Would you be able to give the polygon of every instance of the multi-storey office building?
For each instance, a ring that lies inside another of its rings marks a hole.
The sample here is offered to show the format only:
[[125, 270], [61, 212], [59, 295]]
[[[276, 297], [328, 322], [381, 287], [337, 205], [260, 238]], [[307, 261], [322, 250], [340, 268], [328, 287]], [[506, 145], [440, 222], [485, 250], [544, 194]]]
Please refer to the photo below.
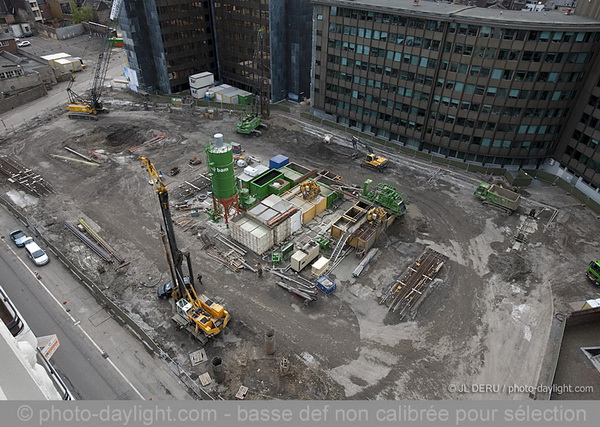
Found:
[[136, 86], [145, 90], [155, 90], [165, 93], [177, 92], [189, 88], [188, 76], [203, 71], [217, 72], [217, 65], [213, 39], [211, 8], [209, 0], [196, 1], [182, 0], [148, 0], [142, 1], [124, 0], [120, 16], [120, 25], [123, 33], [124, 45], [130, 67], [130, 80]]
[[[589, 82], [599, 78], [598, 43], [600, 39], [600, 21], [593, 18], [556, 12], [503, 11], [460, 5], [423, 2], [415, 5], [412, 0], [365, 0], [360, 2], [337, 0], [314, 0], [314, 27], [312, 104], [314, 113], [370, 134], [420, 150], [480, 164], [504, 167], [539, 167], [563, 145], [572, 123], [579, 120], [577, 107], [590, 100]], [[585, 174], [587, 182], [600, 186], [600, 170]], [[600, 162], [600, 153], [590, 146], [585, 155], [595, 162]], [[586, 110], [591, 122], [591, 106]]]
[[146, 1], [124, 0], [120, 23], [132, 75], [128, 76], [142, 89], [170, 93], [188, 89], [188, 75], [204, 71], [213, 72], [218, 80], [250, 91], [262, 80], [264, 98], [274, 102], [287, 98], [298, 100], [308, 96], [310, 85], [310, 75], [312, 7], [308, 0], [202, 0], [198, 1], [182, 0], [150, 0]]
[[[294, 100], [301, 100], [308, 96], [310, 85], [310, 75], [312, 7], [308, 0], [219, 0], [214, 3], [216, 38], [219, 62], [220, 77], [225, 82], [251, 91], [257, 80], [261, 78], [265, 80], [265, 96], [274, 102], [287, 98]], [[257, 40], [259, 30], [262, 36]]]
[[[582, 91], [582, 95], [574, 104], [571, 118], [561, 136], [559, 144], [553, 156], [558, 162], [550, 161], [545, 165], [545, 169], [566, 179], [595, 200], [599, 200], [600, 174], [599, 144], [600, 138], [600, 108], [599, 104], [600, 94], [600, 71], [598, 63], [599, 59], [592, 66], [592, 71], [586, 80]], [[576, 14], [587, 16], [600, 20], [600, 5], [595, 2], [579, 2], [576, 9]]]
[[268, 0], [221, 0], [214, 3], [216, 38], [217, 49], [219, 54], [219, 77], [223, 82], [252, 92], [262, 83], [263, 98], [270, 100], [272, 92], [271, 67], [271, 48], [277, 49], [277, 45], [271, 46], [270, 34], [272, 30], [269, 24], [271, 14]]

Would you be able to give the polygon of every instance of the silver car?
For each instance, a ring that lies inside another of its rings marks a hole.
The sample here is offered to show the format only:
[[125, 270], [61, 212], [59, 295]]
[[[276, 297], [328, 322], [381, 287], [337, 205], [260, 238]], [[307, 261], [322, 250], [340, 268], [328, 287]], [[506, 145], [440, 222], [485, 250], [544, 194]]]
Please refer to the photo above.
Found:
[[35, 265], [42, 266], [48, 263], [50, 259], [43, 249], [40, 248], [38, 244], [34, 242], [32, 238], [28, 238], [30, 239], [25, 242], [25, 247], [28, 257], [31, 258]]

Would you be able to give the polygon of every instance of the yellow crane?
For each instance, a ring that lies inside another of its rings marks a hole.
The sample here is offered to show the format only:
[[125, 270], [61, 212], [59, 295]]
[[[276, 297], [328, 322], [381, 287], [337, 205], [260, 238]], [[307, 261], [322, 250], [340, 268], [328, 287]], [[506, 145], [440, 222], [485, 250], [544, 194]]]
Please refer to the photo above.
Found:
[[72, 89], [74, 79], [71, 80], [67, 88], [67, 92], [69, 100], [67, 107], [68, 117], [72, 119], [98, 120], [97, 115], [101, 113], [109, 113], [103, 106], [101, 99], [111, 54], [111, 46], [109, 40], [114, 30], [113, 26], [119, 14], [123, 0], [114, 0], [110, 14], [110, 23], [103, 36], [101, 51], [94, 69], [94, 76], [88, 97], [81, 96]]
[[[173, 320], [179, 325], [187, 330], [200, 341], [204, 344], [212, 337], [221, 332], [227, 325], [230, 319], [229, 313], [222, 305], [215, 302], [202, 293], [198, 294], [194, 285], [189, 251], [183, 254], [178, 248], [176, 240], [170, 211], [168, 195], [168, 187], [163, 183], [159, 173], [147, 157], [140, 157], [140, 161], [144, 164], [158, 195], [165, 231], [161, 228], [161, 233], [174, 288], [172, 294], [175, 303]], [[182, 264], [185, 255], [189, 271], [189, 277], [183, 277]]]

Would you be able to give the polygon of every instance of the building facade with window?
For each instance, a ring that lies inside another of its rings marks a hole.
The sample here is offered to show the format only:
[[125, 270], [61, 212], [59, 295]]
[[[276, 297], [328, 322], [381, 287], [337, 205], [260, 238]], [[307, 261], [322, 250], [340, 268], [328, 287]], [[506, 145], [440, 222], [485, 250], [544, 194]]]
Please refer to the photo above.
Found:
[[310, 88], [310, 73], [312, 13], [312, 6], [308, 0], [203, 0], [199, 1], [181, 0], [150, 0], [146, 1], [124, 0], [120, 21], [125, 46], [130, 66], [130, 78], [140, 89], [168, 93], [178, 92], [188, 88], [188, 75], [206, 71], [214, 73], [217, 80], [252, 92], [262, 82], [264, 99], [274, 102], [284, 99], [301, 100], [308, 96]]
[[[438, 155], [480, 164], [507, 168], [544, 167], [552, 156], [567, 168], [567, 140], [574, 150], [572, 123], [580, 121], [584, 101], [593, 103], [592, 92], [600, 96], [600, 87], [595, 86], [600, 75], [599, 63], [600, 21], [592, 17], [552, 12], [511, 11], [429, 2], [414, 4], [412, 0], [368, 0], [357, 2], [338, 0], [313, 0], [313, 31], [312, 108], [314, 114], [394, 143]], [[581, 129], [590, 124], [594, 115], [591, 104], [586, 110], [588, 125], [580, 124], [579, 131], [592, 137], [593, 131]], [[600, 169], [587, 173], [587, 182], [600, 186]], [[588, 144], [585, 156], [600, 163], [600, 152]]]
[[165, 93], [178, 92], [189, 88], [188, 76], [199, 72], [208, 71], [216, 74], [217, 70], [212, 25], [212, 14], [209, 0], [198, 1], [180, 0], [150, 0], [142, 2], [131, 0], [124, 0], [119, 19], [121, 29], [123, 33], [124, 46], [130, 67], [128, 78], [136, 88], [148, 91], [159, 91]]

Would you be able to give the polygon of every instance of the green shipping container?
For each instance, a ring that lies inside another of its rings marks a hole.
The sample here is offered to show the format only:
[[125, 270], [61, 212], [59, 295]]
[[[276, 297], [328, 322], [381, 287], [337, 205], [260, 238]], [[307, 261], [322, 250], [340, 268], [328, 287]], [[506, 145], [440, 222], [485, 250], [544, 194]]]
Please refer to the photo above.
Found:
[[249, 95], [238, 95], [238, 103], [242, 105], [251, 105], [252, 103], [253, 95], [251, 94], [247, 94]]

